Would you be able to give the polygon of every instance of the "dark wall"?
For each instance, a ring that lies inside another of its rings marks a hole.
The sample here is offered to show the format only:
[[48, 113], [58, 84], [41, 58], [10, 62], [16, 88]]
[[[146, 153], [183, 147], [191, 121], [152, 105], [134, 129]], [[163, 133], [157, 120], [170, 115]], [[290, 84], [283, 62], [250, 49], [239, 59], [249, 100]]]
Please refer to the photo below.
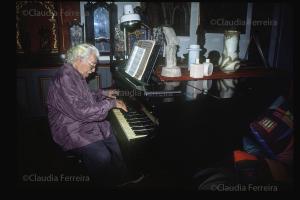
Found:
[[[255, 36], [256, 40], [259, 44], [261, 48], [268, 65], [268, 67], [282, 69], [288, 71], [291, 75], [293, 72], [294, 64], [293, 60], [294, 60], [294, 9], [292, 5], [288, 3], [273, 3], [267, 2], [263, 3], [255, 2], [253, 5], [252, 21], [251, 32], [251, 37]], [[252, 40], [249, 47], [249, 61], [259, 65], [263, 65], [263, 61], [258, 51], [257, 46], [253, 40]]]
[[283, 3], [278, 5], [277, 6], [277, 10], [276, 8], [279, 24], [278, 29], [275, 29], [273, 33], [275, 39], [274, 42], [274, 47], [275, 45], [274, 51], [270, 52], [270, 56], [274, 54], [274, 57], [272, 65], [273, 66], [277, 68], [284, 69], [288, 70], [291, 74], [293, 74], [294, 62], [294, 47], [295, 43], [294, 32], [295, 21], [294, 17], [294, 8], [291, 4]]
[[[58, 68], [54, 67], [50, 68], [43, 68], [35, 69], [37, 68], [27, 69], [17, 69], [16, 83], [17, 89], [16, 87], [17, 109], [18, 114], [27, 117], [41, 117], [46, 116], [47, 112], [46, 107], [46, 101], [48, 90], [49, 84], [53, 75], [54, 75]], [[110, 87], [112, 83], [111, 76], [110, 67], [97, 67], [96, 72], [89, 82], [90, 89], [95, 90], [99, 88], [105, 88]]]

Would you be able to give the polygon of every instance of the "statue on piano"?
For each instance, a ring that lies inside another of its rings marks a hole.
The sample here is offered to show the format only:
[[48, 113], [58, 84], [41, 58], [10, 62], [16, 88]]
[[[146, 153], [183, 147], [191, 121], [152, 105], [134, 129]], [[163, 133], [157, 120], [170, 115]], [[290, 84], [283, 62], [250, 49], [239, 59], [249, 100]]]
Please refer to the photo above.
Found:
[[176, 36], [174, 29], [171, 27], [165, 27], [167, 26], [163, 27], [163, 32], [166, 40], [165, 55], [166, 62], [166, 66], [162, 68], [162, 72], [161, 74], [162, 76], [171, 77], [180, 77], [181, 75], [181, 71], [179, 67], [175, 65], [177, 65], [177, 60], [176, 56], [177, 50], [179, 44], [179, 40]]

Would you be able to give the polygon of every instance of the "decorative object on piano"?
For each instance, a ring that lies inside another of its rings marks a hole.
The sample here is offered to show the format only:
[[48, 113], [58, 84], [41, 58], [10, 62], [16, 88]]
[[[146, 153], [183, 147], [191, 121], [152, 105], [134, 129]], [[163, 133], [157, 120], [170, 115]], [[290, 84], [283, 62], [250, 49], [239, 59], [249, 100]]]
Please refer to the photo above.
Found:
[[236, 79], [221, 79], [217, 81], [217, 85], [219, 92], [220, 99], [221, 98], [231, 98], [233, 95], [235, 90], [236, 84], [237, 86], [238, 80]]
[[200, 64], [199, 62], [199, 58], [197, 58], [194, 64], [193, 62], [190, 66], [190, 77], [195, 78], [203, 78], [204, 74], [204, 64]]
[[190, 70], [191, 64], [195, 64], [197, 59], [198, 59], [199, 62], [199, 57], [201, 49], [200, 50], [200, 45], [197, 45], [193, 44], [192, 46], [191, 44], [187, 50], [189, 51], [188, 58], [188, 70]]
[[176, 36], [174, 29], [171, 27], [165, 27], [164, 25], [163, 30], [163, 31], [166, 41], [165, 54], [166, 62], [166, 66], [163, 67], [161, 75], [163, 76], [170, 77], [180, 77], [181, 75], [181, 70], [177, 65], [176, 55], [179, 42], [179, 40]]
[[211, 76], [213, 72], [213, 65], [214, 64], [210, 63], [210, 59], [205, 59], [207, 60], [203, 63], [204, 67], [204, 74], [203, 72], [204, 76]]
[[125, 59], [128, 59], [128, 55], [127, 36], [127, 31], [130, 30], [134, 30], [139, 24], [141, 20], [139, 14], [134, 13], [132, 5], [129, 4], [124, 6], [124, 15], [122, 16], [120, 21], [121, 25], [121, 29], [123, 29], [124, 37], [124, 47]]
[[70, 46], [73, 47], [76, 45], [84, 42], [84, 33], [83, 29], [84, 25], [83, 24], [81, 25], [77, 20], [76, 18], [70, 25], [69, 27], [70, 39]]
[[240, 68], [239, 49], [239, 40], [240, 32], [238, 31], [233, 30], [229, 30], [224, 32], [224, 49], [222, 54], [219, 60], [219, 65], [221, 70], [226, 73], [230, 73], [235, 71]]

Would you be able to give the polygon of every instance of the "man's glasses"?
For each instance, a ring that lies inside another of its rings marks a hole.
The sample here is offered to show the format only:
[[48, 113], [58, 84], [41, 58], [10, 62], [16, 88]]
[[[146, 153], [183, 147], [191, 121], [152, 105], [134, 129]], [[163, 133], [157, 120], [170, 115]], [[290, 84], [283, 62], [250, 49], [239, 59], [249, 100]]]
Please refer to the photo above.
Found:
[[94, 63], [90, 61], [88, 61], [88, 63], [90, 67], [90, 68], [92, 71], [95, 67], [97, 63]]

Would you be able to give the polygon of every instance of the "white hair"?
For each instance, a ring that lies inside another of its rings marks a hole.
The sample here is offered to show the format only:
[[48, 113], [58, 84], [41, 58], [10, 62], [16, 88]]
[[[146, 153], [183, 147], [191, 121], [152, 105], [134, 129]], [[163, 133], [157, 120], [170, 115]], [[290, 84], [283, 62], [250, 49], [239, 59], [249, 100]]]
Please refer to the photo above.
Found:
[[97, 58], [98, 62], [100, 59], [100, 55], [98, 49], [94, 46], [90, 44], [86, 43], [82, 43], [73, 47], [68, 50], [66, 55], [66, 59], [65, 59], [67, 63], [73, 64], [77, 59], [82, 59], [86, 60], [91, 54], [95, 54]]

